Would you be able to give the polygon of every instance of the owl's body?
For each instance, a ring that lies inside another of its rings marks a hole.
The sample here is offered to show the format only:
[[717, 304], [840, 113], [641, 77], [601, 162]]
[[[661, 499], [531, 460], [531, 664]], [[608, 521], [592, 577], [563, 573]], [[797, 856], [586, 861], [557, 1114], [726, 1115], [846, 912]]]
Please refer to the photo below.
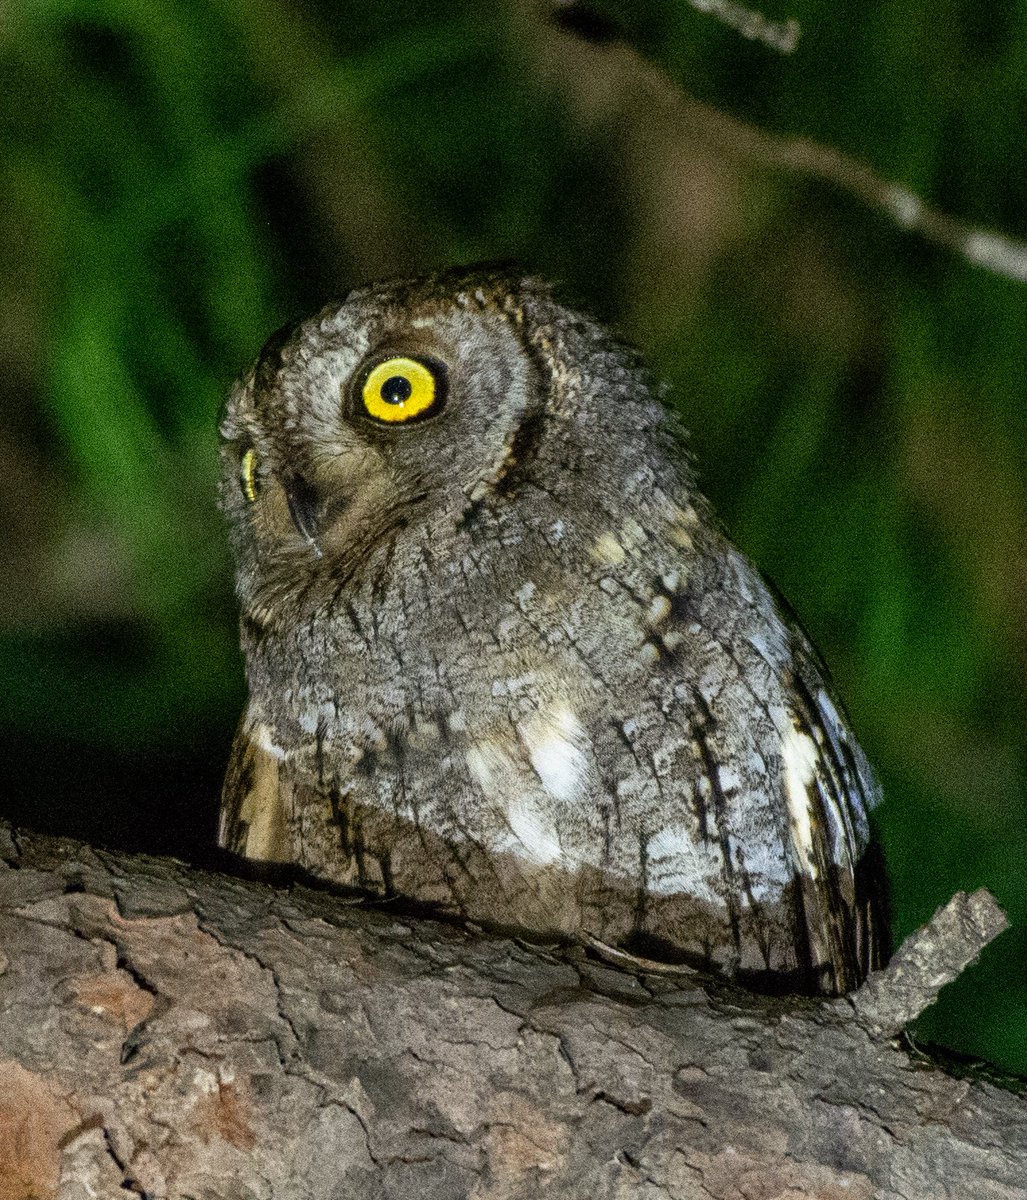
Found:
[[747, 560], [724, 537], [695, 490], [672, 423], [637, 359], [599, 326], [559, 306], [537, 281], [468, 273], [369, 288], [275, 338], [233, 393], [225, 423], [223, 504], [232, 522], [250, 693], [224, 788], [221, 841], [247, 857], [294, 862], [323, 878], [434, 903], [472, 918], [546, 935], [583, 935], [795, 990], [834, 992], [852, 988], [877, 961], [884, 943], [879, 882], [866, 865], [867, 811], [878, 799], [870, 769], [839, 715], [812, 650]]

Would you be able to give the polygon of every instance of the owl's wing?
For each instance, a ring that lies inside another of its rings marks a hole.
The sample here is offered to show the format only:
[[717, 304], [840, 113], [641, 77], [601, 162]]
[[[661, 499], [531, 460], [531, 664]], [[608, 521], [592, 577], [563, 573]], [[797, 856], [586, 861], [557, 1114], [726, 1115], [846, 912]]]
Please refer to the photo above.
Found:
[[[394, 817], [389, 813], [381, 820], [386, 832], [377, 829], [372, 811], [353, 804], [347, 789], [339, 789], [334, 777], [324, 778], [319, 768], [314, 776], [297, 765], [298, 754], [285, 751], [274, 742], [266, 725], [249, 710], [245, 711], [237, 730], [222, 792], [218, 844], [222, 848], [256, 863], [293, 865], [345, 886], [356, 886], [388, 895], [395, 894], [389, 867], [391, 846], [395, 838]], [[313, 761], [321, 763], [320, 739]]]
[[248, 712], [244, 712], [235, 736], [222, 793], [218, 842], [221, 847], [249, 859], [268, 862], [289, 862], [292, 858], [287, 810], [289, 785], [280, 769], [280, 757], [260, 734], [261, 727], [252, 722]]
[[[795, 901], [799, 956], [819, 979], [820, 991], [842, 993], [857, 987], [869, 971], [882, 965], [890, 950], [887, 880], [880, 851], [869, 830], [868, 813], [880, 800], [880, 787], [862, 750], [853, 737], [827, 680], [827, 673], [798, 622], [789, 613], [794, 664], [792, 698], [796, 737], [783, 754], [784, 784], [797, 866]], [[806, 930], [808, 945], [801, 945], [801, 931]]]

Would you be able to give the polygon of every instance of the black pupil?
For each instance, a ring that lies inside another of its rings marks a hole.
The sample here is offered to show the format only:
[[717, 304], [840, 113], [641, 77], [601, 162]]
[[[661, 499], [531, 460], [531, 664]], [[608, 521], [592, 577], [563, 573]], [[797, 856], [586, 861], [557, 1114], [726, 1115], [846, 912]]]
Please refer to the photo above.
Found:
[[381, 399], [388, 404], [402, 404], [410, 398], [413, 388], [409, 379], [400, 375], [389, 377], [381, 386]]

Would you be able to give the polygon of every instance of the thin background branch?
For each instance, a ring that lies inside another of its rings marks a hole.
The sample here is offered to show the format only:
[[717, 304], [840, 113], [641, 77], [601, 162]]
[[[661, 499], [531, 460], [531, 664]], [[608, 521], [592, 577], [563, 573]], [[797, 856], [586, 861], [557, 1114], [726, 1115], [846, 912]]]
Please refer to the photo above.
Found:
[[[952, 251], [971, 264], [1019, 283], [1027, 282], [1027, 243], [977, 226], [933, 208], [908, 188], [880, 175], [865, 164], [829, 146], [801, 137], [780, 137], [731, 116], [692, 97], [663, 65], [644, 55], [603, 18], [601, 41], [612, 42], [610, 53], [619, 52], [633, 59], [639, 79], [651, 90], [653, 99], [665, 106], [679, 109], [697, 136], [725, 154], [745, 163], [754, 163], [824, 180], [888, 217], [897, 226]], [[793, 19], [779, 24], [729, 0], [687, 0], [694, 9], [711, 15], [747, 38], [789, 55], [796, 49], [801, 29]], [[557, 23], [572, 32], [587, 33], [581, 5], [557, 4], [553, 10]]]

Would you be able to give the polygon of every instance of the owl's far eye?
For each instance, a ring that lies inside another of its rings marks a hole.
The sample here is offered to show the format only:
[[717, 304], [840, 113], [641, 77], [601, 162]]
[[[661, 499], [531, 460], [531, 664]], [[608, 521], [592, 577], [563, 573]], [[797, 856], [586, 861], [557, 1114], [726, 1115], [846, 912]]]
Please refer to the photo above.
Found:
[[240, 465], [240, 482], [244, 496], [250, 502], [254, 502], [259, 494], [260, 484], [257, 474], [258, 460], [256, 450], [251, 446], [243, 454]]
[[373, 366], [364, 380], [361, 391], [361, 399], [365, 413], [377, 421], [391, 424], [408, 422], [425, 417], [438, 408], [444, 396], [445, 371], [442, 364], [398, 355]]

